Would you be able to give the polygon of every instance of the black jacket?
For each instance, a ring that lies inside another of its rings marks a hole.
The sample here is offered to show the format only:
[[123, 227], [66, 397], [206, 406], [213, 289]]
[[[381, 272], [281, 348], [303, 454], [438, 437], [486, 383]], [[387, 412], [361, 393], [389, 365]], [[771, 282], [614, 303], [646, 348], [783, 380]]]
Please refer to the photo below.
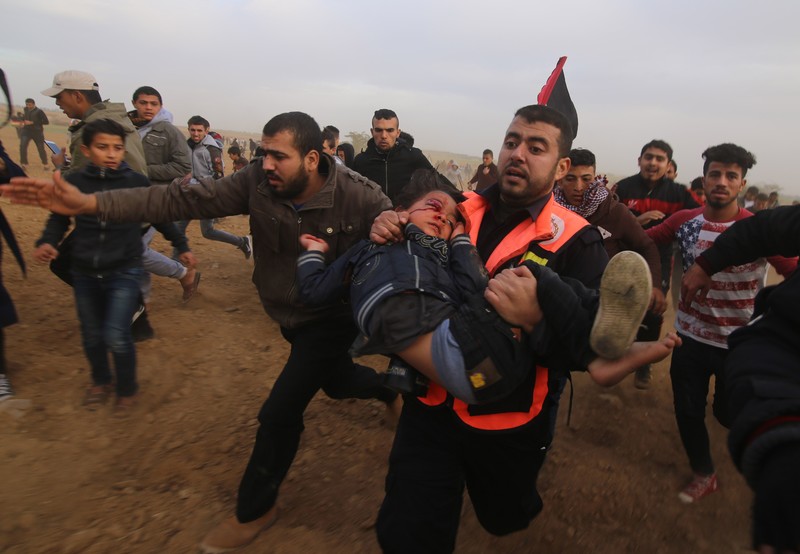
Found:
[[418, 169], [433, 169], [433, 167], [422, 151], [409, 145], [404, 140], [398, 140], [393, 148], [387, 152], [382, 152], [375, 146], [374, 139], [369, 139], [366, 150], [356, 156], [353, 162], [353, 170], [357, 172], [380, 185], [383, 192], [389, 197], [393, 204], [398, 193], [409, 181], [414, 171]]
[[[140, 223], [115, 223], [104, 221], [93, 215], [77, 215], [75, 219], [75, 228], [72, 234], [72, 248], [71, 253], [72, 269], [79, 273], [95, 276], [102, 276], [141, 265], [141, 258], [143, 250], [142, 239], [142, 227]], [[67, 180], [85, 193], [90, 194], [101, 191], [125, 188], [148, 187], [149, 183], [147, 177], [132, 170], [124, 161], [118, 170], [113, 170], [90, 164], [79, 171], [67, 175]], [[70, 225], [70, 217], [51, 213], [41, 238], [36, 242], [37, 246], [45, 243], [57, 246], [64, 236]]]

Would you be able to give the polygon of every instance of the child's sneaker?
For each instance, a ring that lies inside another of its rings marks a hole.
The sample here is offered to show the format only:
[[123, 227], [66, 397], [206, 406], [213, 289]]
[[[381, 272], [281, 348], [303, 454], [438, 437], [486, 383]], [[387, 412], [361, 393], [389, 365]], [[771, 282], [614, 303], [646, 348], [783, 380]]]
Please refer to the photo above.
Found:
[[679, 493], [678, 497], [682, 502], [687, 504], [692, 503], [718, 490], [718, 483], [716, 474], [712, 474], [707, 476], [696, 475], [694, 479]]
[[650, 303], [652, 291], [652, 278], [646, 262], [638, 253], [631, 251], [624, 251], [615, 255], [609, 262], [601, 278], [599, 308], [590, 335], [590, 344], [593, 351], [599, 356], [606, 359], [618, 359], [629, 348], [636, 336], [645, 313]]

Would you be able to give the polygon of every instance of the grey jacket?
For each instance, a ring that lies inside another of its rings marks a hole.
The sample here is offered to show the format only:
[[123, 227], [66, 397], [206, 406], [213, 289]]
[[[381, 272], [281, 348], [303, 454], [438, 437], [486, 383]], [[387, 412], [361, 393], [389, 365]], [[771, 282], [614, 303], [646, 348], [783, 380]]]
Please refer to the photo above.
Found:
[[187, 145], [191, 152], [191, 174], [197, 179], [212, 177], [217, 178], [221, 176], [216, 174], [214, 159], [216, 157], [221, 157], [221, 150], [214, 138], [210, 135], [206, 135], [200, 143], [195, 143], [188, 138]]
[[133, 170], [146, 176], [148, 175], [144, 152], [140, 138], [130, 120], [123, 103], [114, 103], [106, 101], [95, 104], [89, 108], [80, 122], [69, 129], [71, 136], [69, 148], [72, 160], [65, 172], [71, 172], [79, 170], [88, 164], [89, 160], [82, 153], [80, 147], [82, 143], [82, 134], [85, 124], [95, 120], [108, 119], [115, 121], [123, 126], [126, 131], [126, 138], [125, 142], [126, 150], [125, 160]]
[[[191, 151], [184, 136], [171, 122], [171, 114], [163, 108], [150, 122], [138, 129], [142, 144], [147, 165], [148, 175], [153, 184], [167, 184], [176, 178], [181, 178], [191, 173]], [[128, 113], [135, 115], [136, 111]]]
[[246, 168], [221, 179], [185, 180], [175, 181], [166, 187], [150, 187], [144, 190], [117, 190], [97, 194], [98, 216], [108, 221], [170, 221], [186, 219], [208, 219], [239, 214], [249, 214], [255, 264], [252, 278], [266, 312], [283, 327], [291, 328], [332, 317], [352, 317], [349, 306], [341, 302], [312, 307], [303, 306], [298, 299], [296, 280], [296, 263], [301, 250], [298, 240], [301, 233], [310, 233], [325, 239], [331, 248], [325, 258], [329, 265], [359, 240], [367, 237], [374, 218], [382, 211], [391, 208], [389, 200], [375, 183], [335, 162], [326, 154], [321, 156], [320, 171], [327, 174], [326, 180], [319, 192], [299, 208], [295, 208], [290, 199], [277, 198], [272, 192], [260, 163], [250, 163]]

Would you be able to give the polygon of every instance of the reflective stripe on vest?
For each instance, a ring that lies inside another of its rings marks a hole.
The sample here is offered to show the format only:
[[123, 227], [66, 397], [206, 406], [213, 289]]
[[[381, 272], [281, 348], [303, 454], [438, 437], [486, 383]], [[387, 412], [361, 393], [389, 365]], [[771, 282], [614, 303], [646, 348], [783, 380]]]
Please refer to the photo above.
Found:
[[[487, 270], [492, 275], [511, 260], [516, 258], [519, 262], [530, 260], [546, 266], [548, 259], [528, 249], [534, 240], [543, 251], [555, 253], [580, 231], [589, 225], [585, 219], [557, 204], [552, 195], [535, 221], [526, 219], [503, 238], [486, 263]], [[458, 417], [466, 424], [474, 428], [484, 430], [499, 430], [515, 428], [527, 424], [541, 412], [543, 404], [548, 392], [548, 369], [537, 365], [532, 397], [531, 408], [526, 412], [502, 412], [494, 414], [473, 415], [468, 412], [468, 404], [454, 397], [452, 408]], [[468, 199], [460, 205], [460, 209], [467, 219], [468, 223], [467, 227], [472, 243], [476, 244], [481, 223], [489, 205], [489, 201], [474, 193], [466, 193]], [[427, 396], [416, 398], [422, 403], [431, 406], [439, 405], [447, 401], [448, 392], [436, 383], [429, 383]]]

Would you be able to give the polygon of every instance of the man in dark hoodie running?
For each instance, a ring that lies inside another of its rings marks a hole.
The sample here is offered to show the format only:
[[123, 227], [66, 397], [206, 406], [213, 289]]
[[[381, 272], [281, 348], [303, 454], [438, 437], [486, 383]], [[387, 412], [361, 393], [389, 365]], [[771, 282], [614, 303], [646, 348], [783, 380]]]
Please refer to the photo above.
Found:
[[397, 114], [391, 109], [379, 109], [374, 112], [371, 129], [372, 137], [368, 142], [366, 150], [356, 156], [353, 162], [353, 169], [381, 186], [384, 193], [394, 202], [398, 193], [410, 180], [412, 174], [418, 169], [434, 169], [422, 151], [408, 143], [400, 137], [401, 133]]

